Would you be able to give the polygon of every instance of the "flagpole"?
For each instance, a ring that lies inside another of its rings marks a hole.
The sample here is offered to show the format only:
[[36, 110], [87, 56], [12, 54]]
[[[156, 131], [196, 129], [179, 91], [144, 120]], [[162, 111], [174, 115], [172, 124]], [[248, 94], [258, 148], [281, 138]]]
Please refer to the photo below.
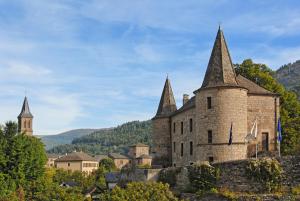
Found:
[[279, 141], [279, 148], [278, 146], [279, 153], [279, 157], [281, 157], [281, 145], [280, 147], [281, 143]]
[[256, 160], [258, 157], [258, 145], [256, 141]]

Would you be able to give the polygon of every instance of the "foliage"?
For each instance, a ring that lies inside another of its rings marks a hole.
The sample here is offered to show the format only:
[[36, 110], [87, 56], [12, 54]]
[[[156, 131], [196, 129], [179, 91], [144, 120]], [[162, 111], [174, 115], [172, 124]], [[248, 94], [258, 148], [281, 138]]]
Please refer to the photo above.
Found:
[[114, 161], [110, 158], [105, 158], [101, 160], [99, 165], [103, 167], [104, 168], [109, 172], [117, 170], [117, 166], [116, 168]]
[[125, 189], [123, 189], [117, 186], [110, 192], [103, 194], [102, 195], [100, 200], [107, 201], [176, 201], [178, 200], [169, 189], [169, 185], [167, 184], [152, 182], [147, 183], [141, 182], [131, 182], [133, 183], [129, 183]]
[[279, 162], [275, 159], [264, 158], [262, 159], [254, 160], [250, 160], [247, 165], [246, 170], [247, 175], [249, 178], [254, 180], [262, 184], [267, 192], [273, 192], [279, 190], [281, 186], [282, 178], [282, 173], [283, 171], [281, 166]]
[[[13, 122], [7, 122], [0, 130], [0, 195], [0, 199], [6, 199], [7, 195], [11, 197], [15, 193], [20, 199], [25, 196], [30, 197], [32, 193], [31, 193], [35, 188], [37, 183], [43, 176], [45, 170], [44, 166], [46, 162], [46, 154], [44, 150], [43, 144], [37, 138], [17, 133], [17, 124]], [[18, 195], [16, 193], [14, 192], [18, 192]]]
[[50, 153], [69, 153], [75, 150], [81, 150], [87, 153], [94, 154], [106, 154], [111, 152], [126, 153], [128, 152], [128, 147], [131, 145], [139, 142], [151, 145], [151, 140], [152, 126], [151, 121], [134, 121], [127, 123], [123, 124], [115, 128], [109, 129], [102, 129], [94, 132], [88, 135], [76, 138], [72, 141], [72, 144], [56, 146], [48, 151]]
[[173, 187], [176, 185], [176, 177], [180, 170], [179, 168], [171, 167], [169, 167], [171, 168], [163, 169], [159, 172], [158, 181], [159, 181], [163, 183], [169, 184], [172, 188]]
[[281, 149], [282, 153], [287, 154], [292, 154], [299, 150], [300, 148], [300, 104], [295, 93], [287, 90], [273, 78], [274, 72], [264, 64], [258, 64], [254, 63], [249, 59], [244, 60], [242, 64], [237, 64], [235, 69], [237, 73], [242, 75], [268, 90], [272, 92], [280, 94], [280, 114], [283, 132], [282, 134], [283, 140], [281, 144]]
[[230, 201], [237, 201], [238, 199], [238, 195], [234, 192], [230, 191], [226, 189], [222, 189], [221, 191], [220, 189], [219, 195], [220, 195], [225, 198], [229, 200]]
[[295, 195], [300, 195], [300, 186], [296, 186], [292, 188], [292, 194]]
[[142, 165], [137, 165], [137, 168], [144, 169], [150, 169], [151, 167], [151, 165], [149, 164], [140, 164]]
[[201, 190], [202, 191], [209, 191], [214, 188], [216, 187], [216, 183], [219, 178], [220, 174], [219, 169], [212, 166], [208, 164], [194, 164], [194, 165], [188, 167], [189, 174], [189, 178], [192, 190], [193, 188], [194, 190], [194, 192]]

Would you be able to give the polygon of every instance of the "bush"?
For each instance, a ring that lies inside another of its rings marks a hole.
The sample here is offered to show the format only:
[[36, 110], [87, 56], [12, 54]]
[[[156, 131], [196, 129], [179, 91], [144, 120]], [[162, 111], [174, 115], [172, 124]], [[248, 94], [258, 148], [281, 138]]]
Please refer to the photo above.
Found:
[[295, 186], [297, 187], [293, 187], [292, 190], [292, 194], [295, 195], [300, 195], [300, 186]]
[[220, 174], [219, 169], [212, 166], [208, 164], [194, 164], [188, 168], [189, 172], [189, 178], [192, 189], [194, 189], [194, 192], [199, 191], [207, 191], [207, 192], [216, 187], [216, 183], [218, 179]]
[[264, 188], [267, 192], [272, 192], [277, 191], [281, 188], [282, 174], [283, 171], [281, 166], [279, 162], [275, 159], [274, 159], [262, 158], [264, 159], [253, 160], [249, 161], [249, 162], [246, 168], [246, 171], [249, 178], [258, 182], [262, 183]]
[[128, 183], [127, 188], [123, 189], [117, 186], [110, 192], [105, 193], [100, 196], [100, 200], [105, 201], [176, 201], [178, 200], [169, 189], [169, 185], [167, 184], [152, 182], [147, 183], [141, 182], [131, 182], [133, 183]]
[[172, 188], [173, 187], [176, 185], [176, 177], [180, 170], [180, 169], [172, 167], [170, 168], [161, 170], [159, 173], [158, 181], [160, 181], [160, 182], [169, 184]]

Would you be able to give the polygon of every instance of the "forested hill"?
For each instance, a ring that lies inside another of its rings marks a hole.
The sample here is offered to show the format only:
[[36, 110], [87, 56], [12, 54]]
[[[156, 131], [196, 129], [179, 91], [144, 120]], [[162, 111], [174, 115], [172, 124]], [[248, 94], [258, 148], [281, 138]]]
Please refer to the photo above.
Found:
[[298, 95], [298, 98], [300, 98], [300, 60], [298, 60], [298, 61], [284, 65], [277, 70], [275, 75], [276, 79], [288, 89], [291, 90], [295, 91]]
[[63, 154], [67, 152], [71, 152], [75, 150], [87, 152], [91, 154], [105, 154], [109, 152], [114, 152], [127, 153], [128, 149], [128, 146], [139, 142], [151, 145], [151, 139], [152, 127], [150, 119], [149, 121], [135, 121], [123, 124], [114, 128], [110, 129], [96, 131], [90, 134], [74, 139], [71, 144], [60, 145], [53, 148], [48, 151], [50, 153], [58, 153]]
[[46, 150], [48, 150], [56, 146], [64, 144], [70, 144], [74, 138], [77, 138], [82, 136], [87, 135], [100, 129], [75, 129], [69, 131], [54, 135], [50, 135], [38, 136], [42, 141], [44, 144], [46, 148]]

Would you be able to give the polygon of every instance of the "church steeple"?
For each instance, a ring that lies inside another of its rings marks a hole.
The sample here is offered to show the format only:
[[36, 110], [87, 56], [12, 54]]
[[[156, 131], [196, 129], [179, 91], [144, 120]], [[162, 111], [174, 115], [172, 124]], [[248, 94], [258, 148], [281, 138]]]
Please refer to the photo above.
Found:
[[215, 40], [213, 48], [208, 65], [202, 86], [201, 88], [204, 88], [220, 86], [237, 86], [236, 76], [234, 71], [232, 62], [228, 48], [224, 37], [223, 32], [219, 26], [218, 32]]
[[24, 99], [22, 108], [20, 113], [18, 117], [18, 131], [21, 133], [25, 133], [27, 135], [32, 135], [33, 131], [32, 129], [32, 125], [33, 115], [31, 114], [27, 98], [26, 96]]
[[155, 117], [163, 117], [167, 116], [173, 112], [177, 110], [176, 104], [172, 89], [170, 81], [168, 77], [167, 77], [165, 82], [159, 105], [157, 112]]

